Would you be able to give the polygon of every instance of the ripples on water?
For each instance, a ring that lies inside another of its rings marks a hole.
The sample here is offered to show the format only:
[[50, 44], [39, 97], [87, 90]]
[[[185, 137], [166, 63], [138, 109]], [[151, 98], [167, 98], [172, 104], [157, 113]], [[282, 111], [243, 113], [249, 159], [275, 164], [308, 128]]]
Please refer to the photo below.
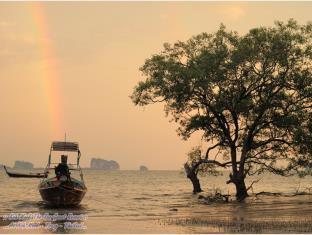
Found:
[[[164, 233], [220, 232], [220, 230], [212, 230], [213, 226], [199, 226], [192, 224], [177, 222], [186, 219], [195, 219], [209, 218], [213, 220], [223, 219], [240, 220], [276, 220], [311, 218], [312, 212], [311, 205], [311, 196], [293, 197], [270, 197], [266, 196], [248, 199], [246, 203], [211, 204], [207, 205], [199, 201], [191, 192], [192, 188], [190, 183], [180, 171], [149, 171], [145, 172], [133, 171], [122, 171], [108, 172], [96, 170], [84, 170], [85, 179], [88, 191], [80, 206], [76, 208], [66, 209], [57, 209], [49, 208], [42, 202], [37, 187], [39, 179], [20, 179], [10, 178], [5, 175], [4, 171], [0, 171], [0, 182], [2, 186], [0, 190], [0, 216], [12, 213], [57, 213], [62, 214], [66, 213], [83, 214], [89, 216], [85, 222], [87, 230], [72, 230], [40, 231], [30, 230], [30, 233], [39, 232], [78, 233], [82, 232], [91, 233]], [[284, 178], [265, 174], [260, 182], [254, 185], [255, 192], [267, 191], [295, 193], [299, 185], [301, 190], [312, 186], [311, 177], [300, 179], [296, 177], [290, 178]], [[229, 175], [227, 173], [223, 176], [215, 177], [206, 177], [201, 180], [204, 191], [211, 191], [219, 187], [223, 193], [234, 193], [234, 186], [224, 184]], [[9, 232], [1, 225], [0, 232]]]

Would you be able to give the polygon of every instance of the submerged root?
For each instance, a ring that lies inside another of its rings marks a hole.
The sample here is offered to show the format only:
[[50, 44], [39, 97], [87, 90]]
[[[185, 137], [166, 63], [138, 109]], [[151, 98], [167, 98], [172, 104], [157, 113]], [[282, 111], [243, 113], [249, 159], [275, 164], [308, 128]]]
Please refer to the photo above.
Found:
[[255, 196], [263, 195], [270, 196], [281, 196], [282, 194], [281, 193], [273, 192], [269, 192], [261, 191], [263, 192], [255, 193]]
[[[215, 191], [214, 193], [206, 194], [199, 194], [198, 197], [201, 203], [207, 204], [216, 203], [226, 203], [234, 201], [236, 201], [234, 195], [227, 194], [223, 194], [219, 191]], [[251, 200], [253, 199], [257, 199], [259, 195], [260, 196], [271, 196], [284, 197], [288, 197], [303, 196], [312, 195], [312, 192], [306, 192], [306, 191], [291, 193], [271, 192], [262, 191], [262, 192], [251, 194]]]
[[295, 196], [308, 195], [312, 195], [312, 193], [310, 192], [305, 192], [305, 191], [293, 193], [291, 194], [287, 193], [273, 192], [267, 192], [263, 191], [261, 192], [253, 194], [257, 197], [258, 196], [282, 196], [291, 197]]
[[198, 198], [199, 199], [204, 203], [210, 204], [211, 203], [216, 202], [220, 202], [225, 203], [229, 202], [229, 199], [230, 195], [224, 195], [218, 192], [217, 192], [214, 194], [203, 196], [205, 195], [199, 195]]

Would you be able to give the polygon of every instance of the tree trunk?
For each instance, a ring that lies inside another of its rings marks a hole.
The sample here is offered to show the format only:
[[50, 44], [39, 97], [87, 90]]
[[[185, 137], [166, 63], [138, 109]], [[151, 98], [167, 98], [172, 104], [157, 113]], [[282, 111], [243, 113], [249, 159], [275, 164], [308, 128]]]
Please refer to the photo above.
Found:
[[197, 177], [197, 175], [193, 172], [187, 176], [191, 181], [193, 185], [193, 193], [195, 194], [201, 192], [202, 192], [202, 191], [199, 180]]
[[184, 166], [187, 177], [188, 178], [189, 178], [192, 183], [193, 187], [193, 193], [195, 194], [201, 192], [202, 192], [201, 185], [200, 187], [200, 182], [196, 174], [194, 169], [190, 168], [188, 164], [186, 163]]
[[245, 183], [245, 178], [243, 173], [244, 171], [244, 163], [245, 155], [242, 154], [240, 162], [239, 171], [237, 169], [237, 165], [236, 161], [237, 157], [236, 152], [236, 147], [234, 146], [232, 147], [231, 148], [231, 154], [232, 166], [232, 170], [233, 174], [230, 174], [230, 180], [226, 183], [234, 183], [236, 188], [236, 198], [238, 202], [244, 201], [245, 198], [249, 196], [247, 192], [247, 189]]
[[245, 184], [244, 179], [243, 177], [238, 177], [240, 178], [236, 178], [236, 179], [233, 183], [235, 184], [236, 190], [236, 197], [237, 201], [244, 201], [245, 198], [249, 196], [247, 192], [247, 189]]

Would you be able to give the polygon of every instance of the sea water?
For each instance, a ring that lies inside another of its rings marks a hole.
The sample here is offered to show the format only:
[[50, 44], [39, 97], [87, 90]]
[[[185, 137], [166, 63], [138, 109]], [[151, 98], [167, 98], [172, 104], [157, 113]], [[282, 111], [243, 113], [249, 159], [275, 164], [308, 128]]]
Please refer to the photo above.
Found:
[[[207, 203], [198, 199], [198, 195], [192, 195], [192, 185], [183, 172], [179, 171], [107, 171], [86, 169], [83, 174], [88, 190], [79, 207], [73, 208], [50, 208], [43, 203], [37, 188], [41, 179], [29, 179], [9, 178], [4, 171], [0, 170], [0, 233], [195, 233], [218, 232], [234, 232], [221, 227], [223, 221], [252, 221], [256, 223], [260, 221], [310, 221], [312, 214], [312, 195], [280, 197], [276, 196], [251, 197], [244, 203], [231, 202], [227, 203]], [[311, 176], [301, 179], [297, 177], [282, 177], [269, 174], [265, 174], [247, 180], [247, 186], [252, 180], [261, 179], [253, 185], [253, 193], [262, 192], [282, 192], [290, 195], [298, 192], [311, 190], [312, 184]], [[229, 174], [225, 171], [222, 176], [209, 176], [201, 177], [202, 188], [206, 192], [219, 191], [223, 194], [235, 194], [235, 186], [225, 184]], [[279, 232], [275, 230], [267, 230], [273, 232]], [[295, 230], [289, 232], [301, 232]]]

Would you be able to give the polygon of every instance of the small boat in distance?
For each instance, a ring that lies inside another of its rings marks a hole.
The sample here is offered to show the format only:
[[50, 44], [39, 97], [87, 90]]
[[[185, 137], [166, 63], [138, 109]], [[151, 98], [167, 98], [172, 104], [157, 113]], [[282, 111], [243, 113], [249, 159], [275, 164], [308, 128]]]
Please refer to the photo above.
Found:
[[6, 166], [3, 166], [6, 172], [6, 173], [9, 177], [22, 178], [46, 178], [47, 176], [47, 174], [41, 173], [32, 173], [26, 174], [22, 173], [10, 172], [7, 170]]
[[[44, 172], [47, 176], [46, 178], [41, 181], [38, 187], [41, 196], [44, 202], [49, 205], [58, 207], [63, 206], [75, 206], [79, 204], [83, 198], [87, 190], [83, 178], [83, 174], [79, 164], [81, 153], [79, 149], [79, 144], [76, 142], [68, 142], [54, 141], [51, 145], [49, 157], [47, 166]], [[76, 153], [77, 160], [75, 164], [67, 164], [67, 155], [63, 154], [67, 152]], [[79, 172], [80, 179], [79, 180], [72, 177], [70, 173], [74, 171]], [[54, 159], [55, 157], [62, 158], [62, 163], [55, 163], [51, 162], [53, 156]], [[50, 170], [55, 170], [56, 175], [49, 178], [48, 175], [50, 172]], [[59, 172], [58, 169], [62, 169]]]

